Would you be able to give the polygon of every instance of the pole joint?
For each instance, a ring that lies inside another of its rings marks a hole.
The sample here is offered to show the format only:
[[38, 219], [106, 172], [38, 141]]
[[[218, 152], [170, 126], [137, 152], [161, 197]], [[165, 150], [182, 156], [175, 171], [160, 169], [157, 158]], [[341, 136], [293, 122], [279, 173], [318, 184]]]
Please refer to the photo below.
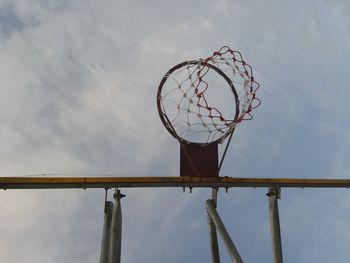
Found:
[[268, 193], [266, 195], [269, 197], [274, 197], [275, 195], [276, 199], [281, 199], [281, 188], [279, 187], [270, 187]]
[[117, 188], [116, 187], [115, 192], [113, 195], [113, 198], [117, 201], [119, 202], [122, 198], [126, 197], [126, 195], [121, 193], [121, 191]]

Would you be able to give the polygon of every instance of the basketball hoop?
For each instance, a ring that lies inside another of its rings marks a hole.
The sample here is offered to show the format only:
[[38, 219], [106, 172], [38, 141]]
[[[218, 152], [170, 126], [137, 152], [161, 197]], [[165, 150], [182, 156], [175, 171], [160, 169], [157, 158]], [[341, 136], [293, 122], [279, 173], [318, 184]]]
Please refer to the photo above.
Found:
[[[208, 58], [183, 62], [171, 68], [162, 79], [158, 88], [157, 99], [157, 106], [161, 120], [168, 131], [180, 142], [181, 148], [181, 176], [218, 176], [218, 164], [217, 157], [210, 161], [217, 153], [217, 144], [223, 142], [227, 137], [231, 137], [236, 126], [244, 120], [252, 119], [251, 111], [260, 105], [261, 101], [255, 96], [260, 85], [254, 80], [251, 67], [243, 59], [240, 52], [235, 51], [225, 46]], [[222, 159], [219, 168], [221, 167]]]

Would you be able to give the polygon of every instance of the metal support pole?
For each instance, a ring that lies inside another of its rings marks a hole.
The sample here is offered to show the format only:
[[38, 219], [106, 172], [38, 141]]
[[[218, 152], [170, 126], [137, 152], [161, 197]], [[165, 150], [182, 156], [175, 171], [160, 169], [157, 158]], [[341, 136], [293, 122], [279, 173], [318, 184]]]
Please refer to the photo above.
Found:
[[112, 216], [112, 222], [110, 232], [110, 237], [109, 258], [109, 263], [120, 263], [121, 261], [121, 250], [122, 228], [122, 221], [121, 204], [120, 199], [125, 196], [120, 193], [120, 190], [116, 190], [116, 192], [113, 196], [115, 200], [115, 203]]
[[233, 262], [239, 263], [243, 263], [243, 261], [240, 255], [228, 233], [215, 208], [215, 205], [213, 200], [206, 200], [206, 208], [209, 215], [213, 221], [224, 243]]
[[281, 241], [280, 224], [279, 220], [278, 201], [276, 200], [280, 199], [280, 189], [278, 188], [269, 188], [269, 193], [268, 191], [267, 195], [269, 198], [269, 206], [270, 224], [271, 236], [272, 240], [273, 258], [273, 262], [276, 263], [281, 263], [283, 262], [282, 253], [282, 245]]
[[100, 263], [109, 263], [109, 259], [108, 254], [109, 254], [110, 236], [111, 222], [112, 218], [113, 208], [114, 207], [113, 202], [109, 201], [105, 201], [104, 221], [102, 239], [101, 249], [100, 258]]
[[[208, 213], [207, 217], [208, 223], [209, 236], [211, 249], [212, 263], [220, 263], [219, 246], [218, 247], [217, 233], [214, 222], [213, 221]], [[218, 190], [217, 188], [213, 188], [212, 191], [212, 199], [216, 209], [217, 203], [217, 194]]]

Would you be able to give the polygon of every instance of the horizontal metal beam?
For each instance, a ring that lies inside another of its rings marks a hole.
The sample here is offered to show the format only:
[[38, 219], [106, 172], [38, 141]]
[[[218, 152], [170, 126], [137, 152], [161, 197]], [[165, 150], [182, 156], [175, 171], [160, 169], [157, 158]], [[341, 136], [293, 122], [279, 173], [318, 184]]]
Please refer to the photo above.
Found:
[[215, 187], [220, 188], [243, 187], [269, 187], [292, 188], [350, 188], [350, 179], [314, 179], [280, 178], [250, 178], [214, 177], [0, 177], [0, 189], [51, 189], [74, 188], [78, 189], [97, 188], [124, 188], [147, 187]]

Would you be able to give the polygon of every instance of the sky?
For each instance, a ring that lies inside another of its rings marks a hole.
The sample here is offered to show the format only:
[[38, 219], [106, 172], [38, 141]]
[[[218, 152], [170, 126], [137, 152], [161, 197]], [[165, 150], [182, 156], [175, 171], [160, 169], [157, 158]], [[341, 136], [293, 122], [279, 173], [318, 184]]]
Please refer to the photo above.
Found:
[[[240, 51], [247, 62], [252, 65], [255, 78], [261, 85], [258, 95], [263, 104], [253, 112], [254, 119], [241, 124], [236, 130], [221, 172], [221, 176], [240, 177], [330, 178], [348, 178], [350, 174], [350, 137], [348, 76], [350, 65], [350, 5], [348, 1], [277, 1], [273, 0], [241, 1], [128, 1], [0, 0], [0, 176], [26, 176], [35, 174], [146, 176], [179, 176], [179, 145], [161, 124], [156, 107], [156, 93], [160, 80], [168, 69], [183, 61], [206, 57], [225, 44]], [[104, 189], [89, 190], [14, 190], [0, 191], [1, 208], [0, 219], [0, 262], [49, 263], [72, 262], [99, 262], [103, 217]], [[205, 200], [211, 197], [211, 190], [194, 188], [192, 193], [178, 189], [121, 189], [126, 196], [122, 201], [123, 226], [122, 262], [211, 262], [205, 207]], [[349, 262], [350, 194], [348, 189], [283, 189], [279, 204], [284, 262]], [[234, 189], [219, 192], [218, 211], [244, 261], [249, 262], [272, 262], [268, 209], [267, 189]], [[221, 262], [229, 262], [228, 254], [220, 240]]]

